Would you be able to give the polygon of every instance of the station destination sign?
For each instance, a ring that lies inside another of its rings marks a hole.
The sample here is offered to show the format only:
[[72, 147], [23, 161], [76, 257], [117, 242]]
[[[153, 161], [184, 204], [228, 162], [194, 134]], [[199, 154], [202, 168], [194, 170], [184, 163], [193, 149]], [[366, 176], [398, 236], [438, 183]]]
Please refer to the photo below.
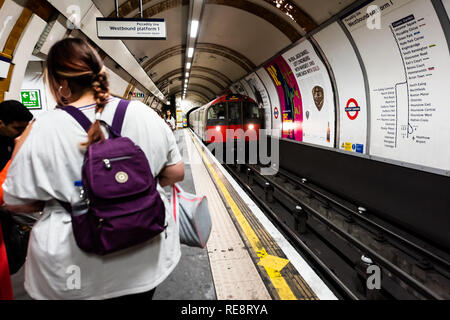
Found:
[[99, 39], [141, 39], [166, 40], [166, 26], [165, 19], [145, 19], [123, 18], [96, 18], [97, 28], [97, 35]]

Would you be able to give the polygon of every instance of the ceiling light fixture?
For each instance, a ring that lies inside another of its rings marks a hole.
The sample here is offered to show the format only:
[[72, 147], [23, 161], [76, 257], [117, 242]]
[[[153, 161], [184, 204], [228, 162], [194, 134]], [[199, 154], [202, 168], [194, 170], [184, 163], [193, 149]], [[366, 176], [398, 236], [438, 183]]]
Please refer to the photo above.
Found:
[[192, 47], [188, 49], [188, 57], [191, 58], [193, 57], [194, 52], [194, 48]]
[[193, 20], [191, 23], [191, 30], [190, 34], [191, 38], [195, 38], [197, 36], [199, 25], [199, 21], [197, 20]]

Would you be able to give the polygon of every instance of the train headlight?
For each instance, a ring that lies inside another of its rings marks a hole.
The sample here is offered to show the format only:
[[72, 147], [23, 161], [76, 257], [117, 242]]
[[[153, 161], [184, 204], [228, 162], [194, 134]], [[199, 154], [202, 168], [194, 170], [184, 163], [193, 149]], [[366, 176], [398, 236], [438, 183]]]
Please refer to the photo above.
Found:
[[248, 130], [254, 130], [254, 125], [252, 124], [250, 124], [248, 128], [250, 129]]
[[221, 127], [219, 126], [217, 126], [216, 129], [216, 131], [220, 132], [221, 131]]

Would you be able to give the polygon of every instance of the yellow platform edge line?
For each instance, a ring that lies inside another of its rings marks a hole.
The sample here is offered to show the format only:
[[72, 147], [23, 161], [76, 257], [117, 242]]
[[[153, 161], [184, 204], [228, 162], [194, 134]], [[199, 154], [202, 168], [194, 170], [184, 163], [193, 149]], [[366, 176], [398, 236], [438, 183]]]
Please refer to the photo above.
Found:
[[200, 153], [205, 164], [229, 205], [243, 231], [255, 252], [260, 259], [259, 265], [264, 267], [273, 285], [281, 299], [282, 300], [299, 300], [297, 298], [280, 272], [289, 262], [289, 260], [278, 257], [268, 255], [266, 249], [262, 246], [261, 242], [234, 200], [213, 167], [211, 163], [201, 148], [195, 140], [191, 132], [189, 131], [192, 140], [197, 149]]

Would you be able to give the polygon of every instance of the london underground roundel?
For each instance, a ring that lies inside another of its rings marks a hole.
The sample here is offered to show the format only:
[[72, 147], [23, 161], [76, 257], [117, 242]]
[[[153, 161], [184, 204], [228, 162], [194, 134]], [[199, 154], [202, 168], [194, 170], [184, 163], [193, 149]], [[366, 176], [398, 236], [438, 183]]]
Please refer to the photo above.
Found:
[[350, 120], [356, 120], [358, 116], [361, 109], [356, 100], [352, 98], [347, 103], [347, 107], [346, 105], [345, 111], [347, 114], [347, 115]]

